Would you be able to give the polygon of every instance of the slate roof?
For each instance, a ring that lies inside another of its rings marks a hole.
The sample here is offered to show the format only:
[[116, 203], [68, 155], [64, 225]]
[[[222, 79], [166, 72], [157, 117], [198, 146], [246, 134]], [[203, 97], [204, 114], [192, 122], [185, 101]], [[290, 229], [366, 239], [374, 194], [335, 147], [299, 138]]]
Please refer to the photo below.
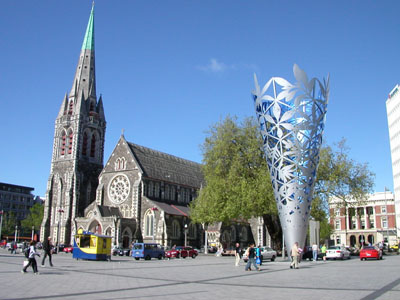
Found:
[[98, 208], [102, 217], [110, 217], [115, 216], [122, 217], [119, 211], [119, 208], [117, 207], [103, 206], [105, 205], [98, 205]]
[[129, 146], [144, 173], [144, 176], [150, 178], [162, 181], [166, 181], [182, 185], [198, 188], [200, 188], [204, 180], [201, 168], [201, 164], [187, 160], [168, 154], [132, 143], [128, 143]]
[[187, 217], [190, 216], [190, 212], [189, 207], [178, 205], [169, 204], [161, 202], [155, 201], [150, 200], [148, 199], [150, 203], [162, 210], [166, 213], [170, 215], [183, 216]]

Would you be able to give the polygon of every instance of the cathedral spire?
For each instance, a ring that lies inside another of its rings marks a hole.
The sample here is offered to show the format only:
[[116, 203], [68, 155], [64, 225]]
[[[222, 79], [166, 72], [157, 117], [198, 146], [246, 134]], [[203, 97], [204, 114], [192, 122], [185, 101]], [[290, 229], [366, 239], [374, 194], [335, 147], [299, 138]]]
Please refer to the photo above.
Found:
[[94, 51], [94, 1], [92, 4], [92, 8], [88, 23], [85, 35], [82, 46], [82, 50], [86, 50], [87, 49], [91, 50], [93, 49]]
[[96, 91], [95, 68], [95, 64], [94, 21], [94, 2], [93, 2], [91, 11], [85, 34], [83, 41], [80, 55], [74, 79], [72, 88], [69, 95], [69, 98], [79, 96], [83, 93], [85, 100], [92, 98], [96, 98]]

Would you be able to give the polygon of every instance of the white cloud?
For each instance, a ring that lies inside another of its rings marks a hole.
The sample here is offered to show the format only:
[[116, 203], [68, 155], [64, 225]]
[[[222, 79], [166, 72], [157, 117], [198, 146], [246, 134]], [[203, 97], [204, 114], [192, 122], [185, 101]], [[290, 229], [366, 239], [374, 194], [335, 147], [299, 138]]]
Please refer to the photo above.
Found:
[[250, 69], [254, 71], [258, 69], [256, 65], [252, 64], [243, 63], [235, 64], [228, 65], [224, 63], [219, 61], [215, 58], [211, 58], [209, 63], [207, 65], [201, 66], [197, 66], [197, 69], [201, 70], [201, 71], [217, 73], [221, 73], [228, 70], [229, 70]]
[[227, 68], [227, 66], [223, 63], [214, 58], [211, 58], [209, 64], [208, 64], [204, 66], [198, 66], [198, 70], [199, 69], [203, 71], [215, 72], [216, 73], [225, 71]]

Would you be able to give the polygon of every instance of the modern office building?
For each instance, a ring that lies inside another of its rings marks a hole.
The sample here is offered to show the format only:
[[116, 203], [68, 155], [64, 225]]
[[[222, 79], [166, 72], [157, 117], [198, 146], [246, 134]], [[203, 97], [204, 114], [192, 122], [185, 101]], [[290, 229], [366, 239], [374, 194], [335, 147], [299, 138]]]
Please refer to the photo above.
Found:
[[29, 209], [35, 204], [34, 198], [36, 197], [31, 193], [35, 188], [23, 186], [0, 182], [0, 211], [9, 212], [13, 212], [18, 220], [26, 219], [24, 218], [29, 214]]
[[331, 199], [330, 204], [330, 221], [333, 231], [331, 237], [335, 245], [345, 245], [359, 248], [364, 244], [376, 244], [383, 241], [392, 245], [397, 242], [395, 213], [394, 196], [389, 190], [384, 192], [379, 192], [369, 195], [368, 198], [362, 201], [349, 201], [346, 208], [342, 200], [335, 198]]
[[[396, 219], [396, 223], [398, 228], [400, 225], [400, 91], [399, 93], [400, 86], [396, 85], [390, 93], [386, 102], [388, 125], [389, 133], [392, 164], [393, 182], [395, 199]], [[398, 237], [400, 237], [400, 230], [397, 230]]]

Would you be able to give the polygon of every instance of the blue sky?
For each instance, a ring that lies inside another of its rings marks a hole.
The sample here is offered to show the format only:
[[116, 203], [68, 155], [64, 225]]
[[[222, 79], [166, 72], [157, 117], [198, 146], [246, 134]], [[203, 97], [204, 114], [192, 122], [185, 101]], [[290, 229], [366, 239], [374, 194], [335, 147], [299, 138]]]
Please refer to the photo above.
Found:
[[[97, 0], [95, 6], [95, 31], [97, 94], [102, 94], [107, 122], [105, 156], [107, 161], [123, 130], [128, 141], [201, 163], [202, 157], [200, 147], [210, 126], [228, 115], [240, 117], [255, 116], [251, 92], [254, 86], [253, 73], [257, 74], [261, 85], [274, 75], [294, 81], [292, 71], [294, 62], [307, 72], [308, 76], [322, 78], [329, 73], [331, 78], [330, 96], [324, 140], [330, 145], [344, 137], [351, 149], [350, 156], [358, 162], [368, 162], [371, 170], [376, 173], [375, 191], [383, 191], [385, 185], [393, 191], [390, 151], [385, 103], [388, 94], [400, 80], [399, 66], [400, 34], [400, 1], [223, 1], [181, 1], [115, 1]], [[34, 187], [37, 195], [44, 196], [50, 169], [55, 120], [65, 93], [70, 91], [91, 7], [91, 1], [77, 0], [61, 1], [1, 0], [0, 5], [0, 130], [2, 138], [0, 149], [0, 181]]]

